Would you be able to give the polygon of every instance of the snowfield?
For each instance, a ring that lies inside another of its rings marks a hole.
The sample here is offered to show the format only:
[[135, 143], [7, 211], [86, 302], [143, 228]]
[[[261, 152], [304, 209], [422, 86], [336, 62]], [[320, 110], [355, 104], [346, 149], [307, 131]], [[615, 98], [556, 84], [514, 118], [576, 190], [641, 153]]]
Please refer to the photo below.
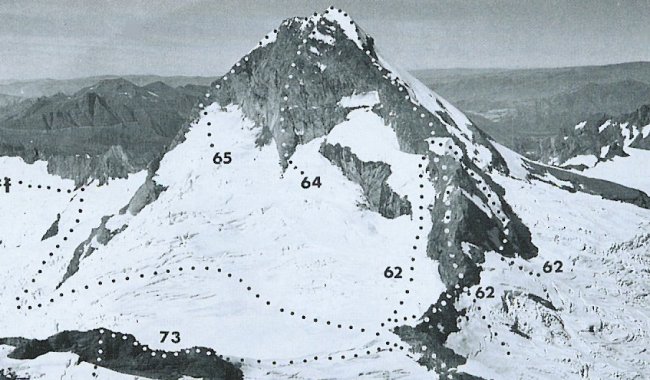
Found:
[[648, 174], [647, 166], [650, 161], [650, 151], [646, 150], [631, 148], [627, 147], [625, 151], [630, 156], [626, 157], [616, 156], [610, 160], [602, 162], [595, 166], [587, 169], [582, 172], [585, 176], [613, 181], [629, 187], [636, 188], [650, 195], [650, 177]]
[[[135, 215], [117, 215], [144, 180], [144, 172], [103, 186], [88, 186], [68, 193], [34, 189], [1, 197], [3, 244], [2, 266], [12, 273], [33, 273], [53, 243], [39, 240], [59, 212], [63, 231], [83, 206], [83, 219], [68, 236], [73, 241], [86, 237], [101, 215], [113, 215], [106, 225], [112, 230], [129, 226], [106, 245], [96, 244], [97, 251], [82, 260], [79, 271], [56, 290], [70, 257], [56, 255], [34, 286], [25, 275], [2, 283], [2, 304], [12, 304], [22, 289], [36, 286], [37, 292], [21, 299], [24, 305], [44, 302], [59, 291], [67, 294], [64, 299], [34, 310], [8, 308], [0, 320], [0, 335], [42, 338], [67, 329], [84, 330], [101, 326], [116, 331], [136, 333], [141, 343], [156, 349], [178, 350], [174, 343], [160, 343], [160, 330], [180, 331], [184, 347], [205, 346], [232, 358], [263, 359], [263, 364], [244, 364], [246, 378], [352, 378], [365, 371], [370, 379], [391, 376], [416, 379], [431, 376], [405, 352], [376, 352], [375, 347], [400, 340], [381, 324], [402, 299], [406, 314], [421, 315], [444, 288], [437, 274], [437, 265], [416, 250], [418, 265], [408, 298], [403, 297], [403, 285], [381, 275], [387, 266], [407, 266], [414, 225], [409, 215], [389, 220], [358, 206], [363, 202], [361, 190], [317, 152], [323, 141], [348, 147], [363, 160], [387, 162], [395, 169], [388, 182], [395, 191], [412, 199], [417, 190], [409, 185], [408, 177], [417, 175], [417, 157], [399, 151], [393, 131], [368, 108], [356, 109], [326, 137], [299, 147], [291, 159], [297, 168], [281, 172], [276, 146], [254, 147], [254, 128], [237, 107], [212, 104], [186, 135], [187, 139], [165, 156], [154, 180], [168, 187], [158, 200]], [[515, 177], [492, 176], [506, 191], [506, 198], [533, 233], [533, 241], [540, 249], [537, 259], [504, 261], [496, 254], [488, 255], [480, 287], [494, 286], [497, 298], [476, 300], [476, 286], [456, 304], [468, 308], [468, 320], [462, 320], [461, 331], [452, 335], [447, 345], [470, 360], [458, 369], [487, 378], [638, 378], [648, 371], [648, 283], [648, 210], [583, 194], [571, 194], [547, 184], [526, 181], [520, 157], [498, 145]], [[28, 362], [6, 358], [9, 348], [4, 346], [0, 364], [47, 378], [82, 379], [92, 366], [76, 362], [71, 354], [50, 354]], [[46, 183], [66, 189], [72, 184], [47, 174], [42, 164], [26, 165], [19, 160], [2, 158], [5, 172], [28, 183]], [[286, 364], [305, 357], [362, 354], [369, 349], [374, 353], [331, 363]], [[231, 152], [232, 164], [214, 165], [214, 150]], [[322, 188], [302, 189], [302, 177], [321, 176]], [[563, 261], [563, 273], [544, 273], [545, 262]], [[553, 310], [531, 300], [526, 294], [536, 294], [551, 303]], [[100, 377], [133, 378], [100, 368]], [[101, 280], [107, 285], [69, 293]], [[16, 203], [26, 207], [22, 213], [10, 213]], [[436, 190], [430, 187], [425, 203], [432, 202]]]
[[[10, 310], [0, 321], [0, 335], [44, 338], [62, 330], [88, 330], [100, 326], [116, 331], [135, 332], [143, 345], [171, 351], [179, 348], [172, 343], [160, 343], [160, 330], [180, 331], [184, 347], [205, 346], [230, 357], [288, 362], [306, 357], [361, 353], [399, 339], [382, 325], [402, 299], [405, 303], [400, 310], [406, 315], [421, 315], [444, 288], [437, 274], [437, 267], [420, 249], [417, 254], [409, 250], [418, 228], [409, 215], [388, 219], [358, 206], [363, 202], [359, 186], [348, 181], [341, 172], [318, 153], [320, 139], [300, 147], [291, 158], [300, 169], [282, 173], [275, 145], [255, 148], [252, 126], [235, 106], [223, 110], [215, 103], [187, 134], [187, 140], [165, 156], [154, 180], [167, 187], [158, 200], [137, 215], [113, 216], [106, 225], [113, 230], [129, 226], [105, 246], [96, 244], [97, 250], [82, 260], [79, 271], [55, 291], [65, 269], [62, 264], [42, 277], [36, 295], [26, 297], [25, 304], [44, 303], [46, 307], [33, 310]], [[84, 191], [84, 214], [94, 205], [97, 215], [117, 214], [145, 177], [139, 175]], [[404, 298], [404, 283], [383, 277], [386, 267], [408, 267], [414, 254], [421, 263], [414, 274], [418, 281], [408, 285], [411, 294]], [[419, 156], [400, 153], [394, 145], [391, 152], [382, 151], [397, 173], [417, 176]], [[425, 371], [404, 354], [384, 353], [387, 372], [404, 366]], [[19, 279], [19, 283], [3, 283], [2, 303], [10, 304], [29, 279]], [[214, 165], [211, 143], [232, 153], [233, 161], [230, 165]], [[41, 256], [35, 254], [32, 261], [11, 260], [5, 264], [22, 273], [29, 273]], [[415, 187], [404, 178], [391, 177], [395, 190], [415, 198]], [[300, 185], [304, 176], [321, 176], [321, 189], [303, 189]], [[374, 153], [362, 150], [362, 133], [356, 140], [350, 137], [344, 142], [362, 157]], [[376, 369], [376, 362], [366, 359], [350, 360], [350, 367]], [[47, 250], [45, 243], [34, 236], [25, 247], [36, 252]], [[47, 300], [58, 291], [68, 294], [63, 301], [47, 304]], [[346, 123], [331, 138], [343, 142]], [[65, 200], [51, 203], [52, 215], [65, 204]], [[117, 191], [109, 203], [100, 191]], [[391, 131], [375, 114], [376, 127]], [[219, 268], [221, 272], [201, 270], [206, 266]], [[57, 262], [65, 263], [70, 257], [56, 257]], [[147, 279], [138, 279], [139, 273], [147, 273]], [[43, 223], [38, 230], [46, 231], [48, 223]], [[283, 371], [295, 375], [295, 367]], [[150, 277], [156, 269], [162, 275]], [[89, 282], [91, 290], [82, 290]], [[260, 368], [249, 368], [253, 374]]]

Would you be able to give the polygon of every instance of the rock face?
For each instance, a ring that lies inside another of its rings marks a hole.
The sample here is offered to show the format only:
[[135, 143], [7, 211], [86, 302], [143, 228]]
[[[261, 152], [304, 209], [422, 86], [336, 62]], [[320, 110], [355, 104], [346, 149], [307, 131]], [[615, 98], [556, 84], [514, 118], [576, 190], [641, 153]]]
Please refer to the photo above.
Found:
[[607, 115], [584, 121], [570, 128], [565, 128], [557, 139], [553, 152], [547, 159], [549, 163], [565, 167], [569, 167], [581, 170], [595, 165], [599, 162], [608, 160], [617, 156], [627, 156], [626, 148], [650, 149], [650, 105], [645, 105], [633, 112], [616, 117]]
[[[434, 227], [428, 233], [427, 255], [440, 263], [439, 272], [448, 289], [424, 316], [445, 327], [440, 331], [429, 330], [424, 322], [416, 328], [404, 327], [394, 330], [414, 347], [429, 346], [437, 355], [422, 356], [421, 363], [444, 374], [443, 368], [456, 367], [465, 361], [444, 345], [447, 336], [458, 329], [455, 319], [464, 312], [454, 308], [452, 300], [459, 295], [463, 288], [478, 283], [485, 252], [494, 250], [504, 256], [530, 258], [536, 255], [537, 249], [532, 243], [529, 230], [512, 211], [503, 198], [503, 190], [486, 174], [494, 170], [507, 173], [508, 169], [500, 155], [488, 141], [483, 133], [453, 107], [424, 88], [390, 68], [376, 52], [373, 40], [340, 10], [328, 9], [324, 14], [285, 20], [280, 27], [260, 42], [260, 46], [234, 65], [226, 75], [214, 82], [216, 100], [223, 106], [233, 103], [239, 105], [248, 118], [255, 121], [259, 130], [257, 145], [276, 143], [281, 164], [287, 168], [291, 156], [298, 146], [327, 135], [338, 124], [344, 121], [349, 110], [340, 103], [341, 98], [376, 91], [379, 103], [372, 108], [395, 132], [402, 152], [422, 155], [429, 162], [428, 173], [437, 193], [435, 203], [429, 208]], [[385, 181], [391, 169], [387, 164], [362, 161], [351, 152], [338, 145], [323, 143], [319, 152], [344, 172], [345, 176], [361, 185], [369, 207], [387, 217], [413, 213], [409, 203], [392, 192]]]
[[107, 223], [112, 216], [102, 216], [99, 226], [95, 228], [93, 228], [88, 238], [79, 245], [74, 251], [74, 253], [68, 265], [66, 272], [61, 281], [58, 285], [57, 288], [61, 286], [66, 280], [76, 273], [79, 269], [80, 262], [82, 258], [90, 256], [96, 249], [93, 245], [93, 241], [102, 245], [106, 245], [111, 239], [128, 227], [124, 226], [116, 230], [111, 230], [106, 227]]
[[64, 156], [52, 155], [48, 160], [48, 171], [53, 174], [56, 174], [64, 178], [71, 178], [76, 180], [77, 184], [83, 183], [90, 178], [98, 179], [100, 183], [104, 183], [111, 178], [126, 178], [129, 174], [137, 171], [142, 168], [143, 162], [136, 162], [132, 163], [129, 156], [121, 145], [111, 145], [107, 151], [96, 156], [91, 156], [87, 155], [81, 156]]
[[0, 344], [16, 347], [9, 356], [15, 359], [32, 359], [50, 352], [70, 352], [79, 355], [80, 360], [131, 375], [164, 380], [176, 380], [185, 376], [214, 380], [230, 380], [243, 379], [242, 371], [235, 365], [219, 357], [216, 353], [211, 356], [196, 354], [196, 350], [206, 352], [206, 348], [193, 347], [189, 350], [181, 350], [181, 355], [174, 355], [170, 352], [155, 350], [157, 356], [152, 356], [149, 350], [143, 350], [137, 343], [135, 336], [124, 334], [119, 334], [119, 339], [113, 337], [114, 332], [102, 329], [98, 329], [90, 331], [65, 331], [43, 340], [18, 338], [0, 338]]
[[402, 198], [391, 189], [386, 182], [391, 173], [390, 166], [382, 162], [366, 162], [362, 161], [347, 147], [343, 147], [339, 144], [336, 145], [326, 144], [321, 145], [321, 154], [341, 169], [349, 179], [359, 184], [362, 188], [370, 210], [375, 211], [388, 218], [394, 218], [398, 216], [411, 214], [411, 203], [406, 199]]
[[58, 234], [59, 230], [60, 214], [57, 214], [57, 217], [50, 227], [46, 232], [41, 239], [41, 240], [45, 240], [49, 238]]
[[644, 192], [640, 190], [628, 187], [609, 181], [582, 176], [569, 171], [542, 165], [534, 162], [528, 161], [527, 166], [529, 170], [529, 178], [545, 182], [571, 192], [575, 192], [580, 191], [585, 193], [599, 196], [605, 199], [629, 203], [643, 208], [650, 209], [650, 196]]
[[83, 183], [90, 178], [98, 179], [102, 182], [112, 177], [124, 177], [129, 173], [141, 170], [162, 154], [184, 124], [189, 121], [199, 102], [204, 101], [206, 86], [189, 86], [173, 88], [161, 82], [155, 82], [141, 87], [123, 79], [102, 80], [95, 85], [83, 89], [70, 96], [62, 94], [27, 101], [14, 107], [14, 111], [0, 119], [0, 155], [18, 156], [29, 162], [40, 160], [48, 161], [48, 168], [51, 173]]

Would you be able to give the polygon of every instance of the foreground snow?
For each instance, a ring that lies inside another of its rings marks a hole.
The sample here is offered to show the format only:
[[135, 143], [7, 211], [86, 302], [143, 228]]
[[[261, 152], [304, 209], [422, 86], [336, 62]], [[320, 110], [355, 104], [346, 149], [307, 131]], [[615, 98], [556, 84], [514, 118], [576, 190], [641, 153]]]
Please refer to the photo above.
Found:
[[[223, 112], [216, 103], [208, 108], [210, 114], [200, 119], [187, 135], [187, 140], [164, 157], [155, 180], [168, 187], [155, 202], [137, 215], [114, 215], [106, 225], [114, 231], [126, 224], [129, 227], [81, 262], [80, 271], [56, 290], [71, 296], [47, 305], [66, 266], [60, 265], [38, 283], [38, 293], [26, 297], [29, 304], [42, 302], [47, 306], [34, 310], [11, 310], [0, 321], [0, 335], [43, 338], [63, 330], [88, 330], [99, 326], [135, 335], [151, 348], [173, 351], [181, 347], [170, 342], [160, 343], [160, 330], [180, 331], [183, 347], [206, 346], [232, 358], [261, 359], [265, 362], [258, 368], [255, 365], [245, 370], [254, 373], [265, 370], [272, 360], [286, 364], [291, 360], [346, 353], [351, 359], [337, 362], [342, 378], [362, 369], [378, 370], [377, 362], [369, 359], [366, 350], [372, 350], [376, 355], [386, 355], [385, 372], [408, 368], [419, 376], [427, 371], [412, 361], [404, 352], [376, 354], [376, 348], [399, 339], [381, 325], [403, 299], [403, 315], [421, 315], [444, 288], [437, 274], [437, 266], [418, 251], [417, 282], [408, 283], [409, 298], [404, 298], [405, 278], [401, 281], [385, 279], [386, 266], [408, 268], [413, 252], [409, 251], [417, 228], [410, 216], [388, 219], [358, 206], [362, 201], [360, 186], [352, 183], [341, 172], [318, 153], [320, 139], [300, 147], [291, 159], [300, 168], [283, 174], [273, 145], [259, 149], [255, 147], [252, 126], [235, 106]], [[120, 195], [120, 181], [84, 191], [84, 214], [113, 215], [127, 203], [144, 176], [138, 175], [123, 181], [125, 192]], [[388, 158], [396, 173], [413, 173], [413, 170], [400, 170], [400, 164], [416, 168], [417, 156], [396, 152]], [[15, 304], [12, 300], [29, 279], [3, 284], [2, 303]], [[24, 259], [4, 263], [17, 272], [27, 272], [41, 256], [35, 254], [27, 265]], [[233, 164], [216, 166], [212, 161], [214, 150], [232, 152]], [[407, 194], [415, 191], [407, 180], [396, 176], [390, 183], [397, 191]], [[304, 189], [300, 185], [304, 177], [321, 176], [322, 188]], [[324, 363], [305, 371], [306, 374], [332, 371], [331, 364]], [[55, 215], [66, 199], [54, 201], [46, 208]], [[348, 139], [346, 143], [363, 156], [360, 143]], [[189, 269], [190, 266], [220, 268], [221, 272]], [[44, 245], [35, 236], [24, 240], [39, 247]], [[110, 201], [99, 195], [101, 191], [115, 192]], [[295, 376], [295, 367], [276, 370]], [[353, 353], [363, 353], [364, 359], [353, 359]], [[36, 231], [44, 231], [49, 223], [42, 223]], [[147, 278], [139, 280], [138, 273], [147, 273]], [[70, 257], [56, 257], [64, 264]], [[151, 277], [155, 269], [163, 275]]]
[[[79, 271], [58, 290], [67, 293], [93, 281], [119, 279], [117, 285], [96, 286], [34, 311], [8, 309], [0, 322], [0, 335], [44, 338], [65, 329], [86, 330], [100, 326], [137, 335], [141, 342], [157, 349], [178, 350], [178, 344], [160, 342], [160, 330], [180, 331], [183, 347], [205, 346], [230, 357], [248, 359], [243, 368], [248, 378], [356, 378], [359, 372], [370, 378], [420, 378], [432, 376], [405, 350], [375, 352], [377, 347], [400, 340], [380, 325], [403, 297], [403, 284], [383, 277], [386, 266], [407, 266], [413, 225], [408, 215], [391, 220], [359, 207], [362, 191], [318, 153], [322, 138], [300, 147], [291, 159], [298, 168], [282, 173], [275, 146], [255, 148], [252, 126], [235, 106], [223, 110], [214, 103], [187, 135], [187, 140], [165, 156], [155, 180], [169, 187], [158, 200], [137, 215], [112, 216], [107, 225], [113, 230], [128, 224], [127, 229], [83, 261]], [[526, 181], [520, 156], [499, 147], [513, 172], [513, 177], [492, 175], [506, 190], [506, 199], [530, 228], [540, 256], [528, 262], [515, 258], [512, 265], [495, 254], [488, 255], [480, 287], [495, 287], [496, 299], [476, 299], [476, 286], [457, 305], [469, 308], [469, 321], [463, 320], [460, 332], [452, 335], [447, 345], [470, 359], [460, 370], [489, 378], [634, 378], [650, 371], [647, 349], [650, 308], [648, 301], [648, 254], [646, 242], [650, 218], [648, 210], [579, 193], [571, 194], [544, 183]], [[62, 213], [61, 228], [78, 207], [73, 202], [83, 196], [84, 219], [70, 235], [71, 240], [86, 236], [101, 216], [117, 214], [144, 179], [144, 174], [64, 195], [49, 191], [32, 198], [25, 190], [0, 199], [3, 205], [4, 247], [16, 247], [0, 257], [3, 266], [14, 273], [31, 273], [50, 243], [39, 239], [57, 213]], [[349, 147], [362, 159], [389, 162], [396, 173], [388, 183], [399, 194], [414, 197], [406, 175], [415, 175], [410, 155], [398, 151], [392, 130], [367, 108], [351, 111], [347, 121], [335, 127], [326, 141]], [[30, 362], [5, 358], [10, 348], [3, 347], [0, 364], [47, 378], [83, 379], [93, 366], [77, 364], [72, 354], [49, 354]], [[404, 314], [420, 315], [443, 289], [434, 263], [419, 255], [417, 272]], [[38, 279], [33, 303], [51, 297], [70, 257], [56, 257], [53, 266]], [[63, 187], [71, 184], [47, 175], [41, 165], [30, 166], [14, 159], [3, 159], [6, 167], [30, 180], [50, 181]], [[27, 277], [16, 276], [3, 283], [2, 304], [10, 304], [23, 287], [31, 287]], [[231, 152], [234, 161], [228, 165], [215, 165], [212, 160], [214, 150]], [[323, 180], [321, 189], [302, 189], [301, 179], [317, 175]], [[9, 216], [13, 204], [30, 205], [37, 199], [43, 201], [38, 208], [27, 207], [22, 214]], [[562, 260], [564, 273], [544, 273], [544, 263]], [[558, 310], [547, 309], [523, 296], [529, 293], [539, 295]], [[346, 355], [344, 360], [300, 362], [301, 358], [324, 357]], [[99, 368], [100, 378], [131, 378]], [[138, 280], [137, 274], [156, 270], [162, 275]], [[188, 269], [218, 266], [221, 272]], [[528, 339], [511, 331], [514, 322]], [[35, 231], [33, 236], [21, 235], [23, 231]], [[322, 322], [344, 325], [340, 329]]]

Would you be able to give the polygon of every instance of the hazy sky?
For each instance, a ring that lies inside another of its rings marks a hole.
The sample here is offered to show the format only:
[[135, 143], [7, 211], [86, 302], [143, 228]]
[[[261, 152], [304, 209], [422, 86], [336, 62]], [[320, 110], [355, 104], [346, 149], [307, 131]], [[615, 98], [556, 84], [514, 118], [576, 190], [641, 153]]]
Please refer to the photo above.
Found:
[[390, 0], [301, 0], [227, 0], [0, 0], [0, 79], [67, 78], [106, 74], [219, 75], [255, 45], [257, 41], [287, 17], [307, 15], [334, 5], [345, 9], [376, 41], [383, 54], [397, 65], [410, 69], [464, 67], [544, 67], [615, 63], [629, 61], [650, 60], [650, 0], [609, 1], [603, 0], [502, 0]]

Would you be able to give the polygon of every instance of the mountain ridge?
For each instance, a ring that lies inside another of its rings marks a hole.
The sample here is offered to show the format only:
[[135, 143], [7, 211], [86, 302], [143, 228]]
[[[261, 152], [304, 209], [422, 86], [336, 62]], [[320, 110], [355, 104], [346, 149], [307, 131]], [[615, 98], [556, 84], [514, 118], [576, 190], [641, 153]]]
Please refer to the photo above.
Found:
[[[548, 153], [545, 148], [563, 127], [570, 127], [596, 113], [606, 113], [617, 114], [631, 112], [646, 102], [650, 93], [650, 64], [645, 62], [626, 64], [558, 69], [507, 70], [495, 72], [458, 73], [432, 72], [420, 74], [425, 83], [469, 113], [481, 117], [475, 117], [486, 132], [502, 143], [532, 159], [544, 160]], [[628, 86], [630, 80], [637, 84], [632, 87]], [[546, 140], [541, 145], [539, 140]]]
[[[204, 101], [207, 87], [187, 85], [183, 87], [173, 88], [161, 82], [154, 82], [141, 87], [123, 78], [103, 80], [69, 95], [61, 93], [22, 102], [16, 107], [15, 112], [0, 119], [0, 134], [3, 138], [0, 149], [4, 155], [19, 156], [29, 162], [41, 160], [47, 161], [52, 171], [66, 178], [73, 178], [79, 185], [92, 177], [103, 181], [111, 177], [123, 177], [147, 167], [151, 162], [162, 154], [184, 124], [190, 121], [192, 115], [198, 108], [198, 104]], [[115, 156], [116, 151], [123, 152]]]

